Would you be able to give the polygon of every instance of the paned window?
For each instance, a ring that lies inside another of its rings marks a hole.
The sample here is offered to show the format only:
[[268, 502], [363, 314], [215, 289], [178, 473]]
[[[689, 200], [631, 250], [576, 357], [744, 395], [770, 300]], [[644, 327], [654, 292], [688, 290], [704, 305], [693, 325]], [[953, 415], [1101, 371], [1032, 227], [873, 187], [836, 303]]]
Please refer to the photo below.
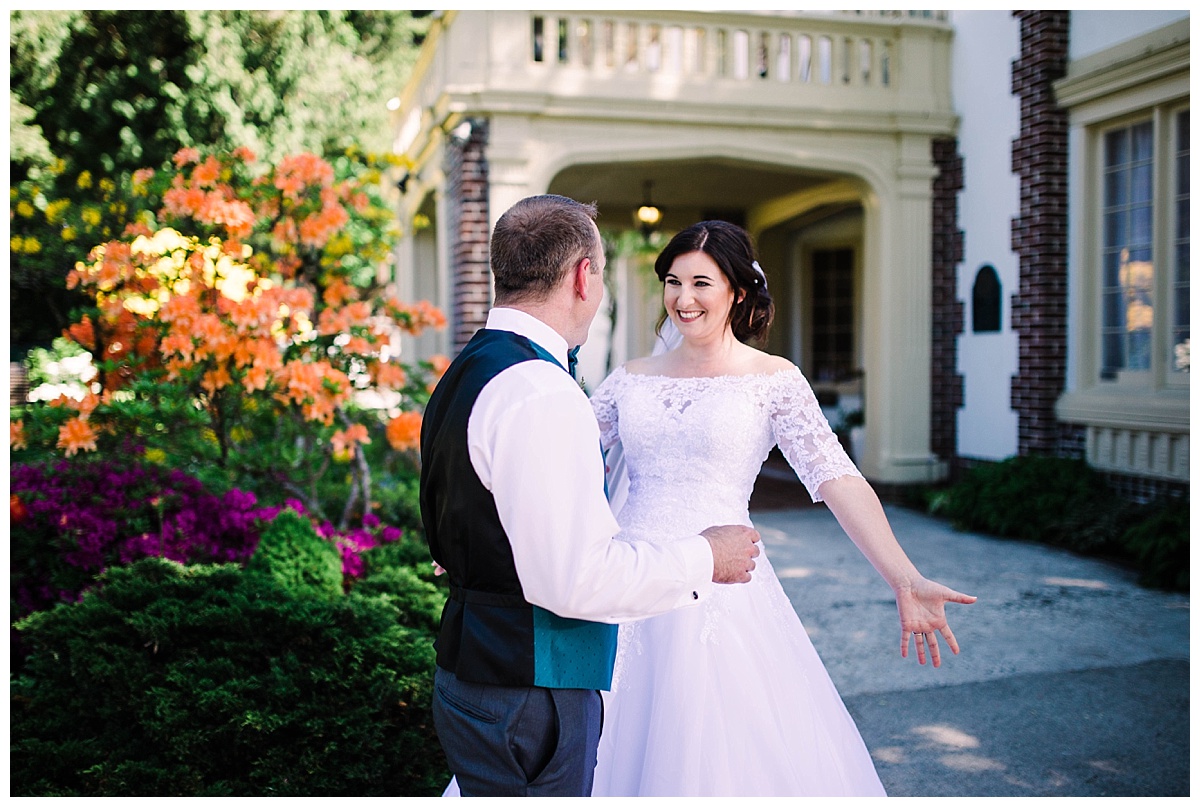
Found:
[[826, 382], [839, 381], [851, 376], [854, 370], [853, 317], [854, 287], [854, 251], [848, 248], [815, 250], [812, 256], [813, 291], [812, 296], [812, 375], [815, 381]]
[[1176, 140], [1174, 174], [1175, 192], [1175, 217], [1172, 228], [1175, 263], [1172, 287], [1174, 318], [1170, 342], [1169, 366], [1172, 372], [1190, 373], [1190, 144], [1190, 132], [1189, 109], [1176, 114]]
[[1144, 121], [1104, 134], [1104, 185], [1102, 265], [1101, 379], [1114, 379], [1121, 370], [1150, 370], [1154, 302], [1153, 221], [1153, 123]]
[[[1190, 261], [1189, 110], [1181, 110], [1105, 130], [1100, 139], [1102, 186], [1099, 259], [1100, 295], [1100, 380], [1110, 381], [1150, 373], [1162, 361], [1168, 373], [1188, 372], [1190, 363]], [[1168, 345], [1167, 355], [1160, 354], [1162, 344]]]

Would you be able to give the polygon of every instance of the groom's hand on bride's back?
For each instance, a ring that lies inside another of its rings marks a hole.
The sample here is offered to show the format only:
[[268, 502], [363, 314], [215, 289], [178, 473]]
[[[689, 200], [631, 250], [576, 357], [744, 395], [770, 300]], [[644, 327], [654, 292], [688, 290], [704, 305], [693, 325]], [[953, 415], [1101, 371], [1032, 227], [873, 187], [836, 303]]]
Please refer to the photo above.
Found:
[[714, 566], [712, 581], [718, 583], [742, 583], [749, 582], [755, 565], [753, 558], [759, 554], [759, 533], [752, 528], [740, 525], [712, 526], [701, 533], [709, 542], [713, 554]]

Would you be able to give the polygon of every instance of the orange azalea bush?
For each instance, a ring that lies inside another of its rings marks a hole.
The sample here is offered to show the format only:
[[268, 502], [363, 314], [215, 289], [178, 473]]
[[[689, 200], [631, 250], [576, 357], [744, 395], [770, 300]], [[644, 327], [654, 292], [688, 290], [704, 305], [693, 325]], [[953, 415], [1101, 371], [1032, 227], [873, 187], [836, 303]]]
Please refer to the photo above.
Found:
[[10, 451], [23, 450], [26, 446], [23, 424], [21, 421], [12, 421], [10, 424]]
[[[417, 364], [400, 363], [397, 348], [402, 337], [445, 325], [444, 315], [427, 302], [405, 303], [378, 286], [379, 267], [391, 261], [394, 219], [382, 194], [388, 161], [352, 153], [332, 163], [312, 154], [293, 155], [262, 167], [248, 150], [208, 155], [182, 148], [168, 170], [135, 172], [128, 186], [133, 216], [122, 235], [97, 246], [68, 274], [67, 287], [84, 291], [95, 305], [67, 330], [67, 335], [91, 353], [99, 371], [88, 395], [54, 401], [43, 418], [15, 424], [10, 440], [13, 450], [40, 439], [68, 455], [91, 451], [135, 451], [207, 467], [228, 481], [281, 490], [321, 515], [340, 488], [342, 526], [371, 512], [373, 498], [367, 451], [385, 446], [404, 452], [416, 447], [422, 405], [446, 366], [443, 358]], [[358, 396], [367, 390], [388, 392], [389, 409], [380, 412], [357, 405]], [[325, 479], [330, 460], [351, 463], [347, 482]]]
[[395, 450], [406, 450], [419, 447], [421, 420], [420, 414], [415, 412], [408, 412], [401, 414], [390, 421], [387, 426], [387, 437], [390, 444]]

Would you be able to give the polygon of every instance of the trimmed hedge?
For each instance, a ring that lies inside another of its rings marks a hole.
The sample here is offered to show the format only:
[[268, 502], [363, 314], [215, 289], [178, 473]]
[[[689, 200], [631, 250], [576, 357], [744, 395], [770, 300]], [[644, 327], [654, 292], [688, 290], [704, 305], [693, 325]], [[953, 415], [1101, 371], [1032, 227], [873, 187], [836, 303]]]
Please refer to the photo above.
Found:
[[160, 559], [148, 559], [105, 573], [100, 587], [75, 604], [35, 613], [17, 624], [31, 656], [11, 684], [11, 796], [427, 796], [439, 794], [448, 777], [430, 714], [433, 654], [429, 624], [435, 624], [443, 599], [435, 587], [410, 573], [365, 579], [349, 597], [285, 588], [273, 575], [247, 573], [235, 565], [186, 566]]

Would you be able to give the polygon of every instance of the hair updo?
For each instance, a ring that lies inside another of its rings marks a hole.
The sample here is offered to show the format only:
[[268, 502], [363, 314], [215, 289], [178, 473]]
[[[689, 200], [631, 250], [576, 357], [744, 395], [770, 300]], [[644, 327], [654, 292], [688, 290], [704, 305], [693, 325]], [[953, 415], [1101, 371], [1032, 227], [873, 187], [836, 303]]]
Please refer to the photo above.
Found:
[[757, 269], [754, 248], [748, 233], [739, 226], [724, 221], [712, 220], [699, 222], [676, 234], [655, 260], [655, 273], [663, 283], [675, 260], [681, 256], [694, 252], [702, 252], [714, 261], [728, 280], [734, 292], [734, 302], [729, 315], [729, 323], [734, 336], [743, 343], [764, 341], [774, 317], [774, 303], [768, 291], [765, 276]]

